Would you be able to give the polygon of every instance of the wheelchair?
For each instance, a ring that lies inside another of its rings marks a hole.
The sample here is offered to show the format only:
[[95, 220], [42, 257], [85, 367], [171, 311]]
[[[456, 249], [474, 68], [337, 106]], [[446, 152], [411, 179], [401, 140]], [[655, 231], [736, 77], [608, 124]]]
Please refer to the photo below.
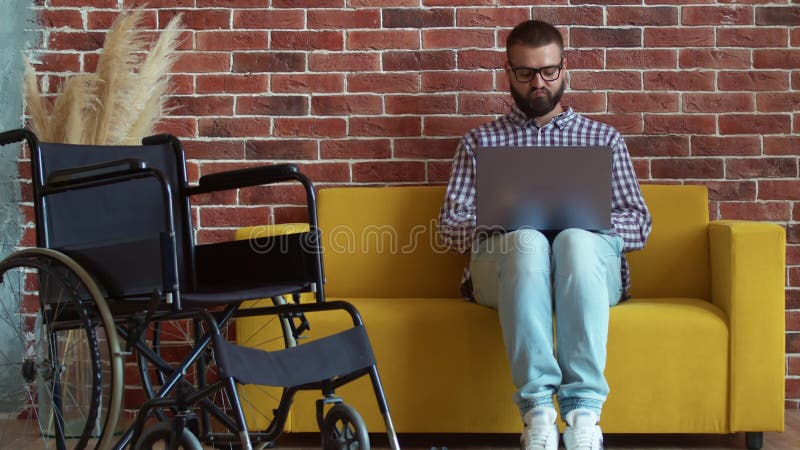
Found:
[[[0, 354], [0, 384], [14, 387], [0, 396], [0, 439], [6, 444], [18, 442], [20, 448], [96, 449], [204, 448], [267, 448], [275, 445], [285, 426], [294, 395], [302, 389], [322, 392], [315, 409], [324, 449], [369, 450], [369, 435], [360, 414], [335, 394], [339, 386], [369, 375], [392, 449], [400, 450], [364, 323], [355, 307], [343, 301], [326, 301], [314, 187], [294, 164], [269, 165], [210, 174], [189, 186], [184, 152], [179, 139], [169, 135], [147, 136], [140, 146], [96, 146], [43, 143], [28, 129], [0, 132], [0, 146], [25, 141], [30, 163], [31, 190], [22, 197], [32, 202], [37, 246], [9, 254], [0, 263], [0, 336], [10, 343]], [[263, 237], [195, 245], [191, 199], [243, 188], [298, 181], [305, 193], [309, 221], [303, 228], [275, 226]], [[309, 338], [313, 315], [336, 312], [350, 315], [352, 327], [327, 336]], [[136, 413], [129, 421], [121, 412], [134, 402]], [[137, 391], [125, 390], [125, 383], [142, 387]], [[302, 293], [313, 296], [314, 301], [300, 301]]]

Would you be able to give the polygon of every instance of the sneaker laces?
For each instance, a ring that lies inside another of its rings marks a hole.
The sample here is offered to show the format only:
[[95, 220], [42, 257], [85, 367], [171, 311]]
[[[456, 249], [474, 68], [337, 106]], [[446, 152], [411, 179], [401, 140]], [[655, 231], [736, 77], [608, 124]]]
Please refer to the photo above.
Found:
[[524, 448], [529, 449], [546, 448], [546, 447], [551, 436], [550, 430], [553, 426], [552, 423], [551, 425], [541, 426], [543, 425], [535, 426], [527, 426], [524, 431], [523, 441], [525, 445]]
[[[587, 426], [575, 427], [573, 436], [575, 445], [581, 449], [585, 448], [587, 449], [596, 450], [593, 446], [598, 432], [598, 426], [594, 425], [595, 426]], [[602, 442], [602, 437], [599, 441]]]

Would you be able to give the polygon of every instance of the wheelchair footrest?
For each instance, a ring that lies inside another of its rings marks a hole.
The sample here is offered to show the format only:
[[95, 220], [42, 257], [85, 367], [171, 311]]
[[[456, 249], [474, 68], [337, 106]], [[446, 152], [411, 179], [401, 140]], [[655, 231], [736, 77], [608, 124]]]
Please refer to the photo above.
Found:
[[215, 357], [223, 375], [233, 377], [238, 383], [288, 387], [299, 386], [347, 375], [375, 364], [375, 358], [364, 326], [356, 326], [351, 329], [287, 349], [271, 352], [253, 348], [240, 346], [229, 342], [219, 335], [214, 337]]

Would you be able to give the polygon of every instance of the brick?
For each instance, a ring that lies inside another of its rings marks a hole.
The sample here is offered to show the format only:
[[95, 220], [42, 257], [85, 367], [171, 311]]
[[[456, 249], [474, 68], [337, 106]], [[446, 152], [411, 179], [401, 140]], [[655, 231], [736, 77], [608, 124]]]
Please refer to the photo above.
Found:
[[700, 181], [689, 181], [685, 184], [695, 184], [704, 186], [708, 188], [709, 200], [717, 202], [730, 201], [754, 201], [756, 198], [756, 182], [751, 180], [743, 181], [720, 181], [702, 180]]
[[651, 7], [611, 6], [607, 8], [607, 26], [673, 26], [678, 24], [678, 7], [665, 6]]
[[233, 96], [224, 96], [215, 95], [211, 96], [181, 96], [171, 97], [168, 99], [167, 106], [170, 110], [168, 115], [175, 116], [224, 116], [233, 114], [233, 108], [234, 100]]
[[273, 213], [274, 223], [278, 224], [283, 223], [308, 223], [308, 208], [304, 206], [280, 206], [273, 208]]
[[761, 154], [761, 144], [758, 136], [691, 136], [691, 152], [692, 156], [756, 156]]
[[271, 208], [266, 206], [246, 207], [236, 206], [238, 207], [205, 207], [200, 209], [200, 221], [199, 225], [203, 227], [230, 227], [253, 226], [267, 223], [271, 213]]
[[196, 89], [197, 93], [259, 93], [267, 91], [267, 75], [198, 75], [196, 79]]
[[457, 65], [459, 69], [495, 69], [503, 66], [506, 60], [506, 51], [471, 49], [458, 51]]
[[386, 52], [382, 54], [383, 64], [383, 70], [388, 71], [417, 71], [440, 70], [451, 70], [455, 68], [455, 51], [442, 50], [440, 51], [414, 51]]
[[193, 137], [197, 136], [198, 129], [197, 126], [197, 120], [194, 118], [162, 118], [156, 125], [153, 134], [165, 133], [173, 135], [180, 138]]
[[[514, 103], [509, 94], [477, 93], [463, 93], [458, 95], [458, 114], [504, 114], [508, 112]], [[582, 108], [581, 111], [587, 111]]]
[[411, 161], [387, 161], [385, 162], [367, 162], [353, 163], [353, 182], [400, 182], [425, 181], [425, 165], [423, 162]]
[[789, 83], [788, 73], [779, 71], [726, 71], [718, 73], [718, 89], [724, 91], [783, 91], [788, 89]]
[[641, 134], [643, 130], [643, 126], [641, 114], [632, 114], [617, 113], [613, 114], [585, 114], [588, 118], [607, 124], [615, 128], [623, 135], [636, 134]]
[[758, 158], [730, 158], [726, 159], [726, 178], [731, 179], [772, 178], [790, 178], [797, 177], [798, 171], [796, 158], [782, 158], [778, 157], [768, 158], [760, 157]]
[[573, 71], [570, 76], [570, 88], [577, 90], [601, 90], [605, 89], [626, 90], [640, 90], [642, 85], [641, 73], [633, 71], [598, 71], [594, 72], [586, 71]]
[[246, 160], [304, 160], [317, 158], [317, 142], [306, 139], [298, 140], [247, 140], [245, 148]]
[[383, 113], [383, 104], [381, 96], [375, 95], [314, 95], [311, 100], [311, 111], [313, 115], [330, 116], [369, 115], [375, 115]]
[[717, 49], [711, 48], [709, 49], [680, 49], [679, 63], [681, 68], [701, 68], [724, 69], [747, 69], [751, 67], [751, 51], [739, 49]]
[[488, 116], [447, 117], [431, 116], [425, 118], [423, 130], [423, 135], [428, 137], [435, 136], [447, 136], [460, 137], [472, 129], [482, 125], [491, 121], [494, 117]]
[[[789, 224], [786, 229], [787, 231], [787, 243], [795, 244], [800, 243], [800, 224]], [[800, 344], [800, 340], [798, 340], [798, 344]], [[800, 350], [796, 351], [800, 353]]]
[[635, 136], [625, 137], [625, 142], [629, 152], [632, 157], [677, 157], [689, 155], [689, 136], [668, 135], [664, 136], [654, 135], [652, 136]]
[[411, 7], [419, 7], [419, 0], [348, 0], [347, 5], [351, 7], [357, 7], [361, 6], [372, 7], [376, 6], [385, 7], [398, 7], [402, 6]]
[[719, 158], [687, 158], [683, 159], [655, 159], [651, 161], [652, 178], [675, 179], [706, 179], [723, 178], [724, 172], [723, 163], [723, 159]]
[[789, 133], [791, 129], [791, 118], [789, 115], [771, 114], [728, 114], [719, 116], [719, 132], [722, 134], [780, 134]]
[[199, 141], [191, 140], [184, 140], [182, 143], [185, 150], [187, 159], [244, 159], [244, 145], [243, 141], [238, 141], [220, 140], [216, 141], [210, 140]]
[[714, 73], [710, 71], [694, 71], [690, 72], [682, 71], [647, 71], [644, 75], [644, 90], [690, 91], [714, 91]]
[[455, 95], [388, 95], [385, 97], [386, 109], [386, 113], [394, 115], [409, 114], [452, 114], [456, 112], [456, 100]]
[[[49, 5], [51, 7], [85, 7], [88, 0], [50, 0]], [[92, 6], [95, 8], [116, 8], [118, 5], [118, 0], [92, 0]], [[125, 0], [127, 5], [131, 0]], [[191, 0], [182, 0], [186, 2], [191, 2]]]
[[272, 92], [281, 93], [331, 93], [342, 92], [344, 89], [344, 76], [340, 74], [273, 74], [271, 77], [271, 88]]
[[455, 25], [454, 20], [454, 11], [450, 9], [427, 8], [423, 9], [418, 8], [412, 9], [393, 9], [391, 8], [382, 10], [382, 24], [383, 28], [424, 28], [451, 27]]
[[348, 32], [347, 39], [347, 49], [355, 51], [360, 50], [381, 50], [390, 49], [394, 50], [403, 49], [420, 49], [420, 40], [419, 31], [393, 30], [377, 30], [375, 31], [356, 31]]
[[796, 180], [759, 180], [758, 185], [758, 198], [761, 200], [800, 200], [800, 181]]
[[225, 72], [229, 72], [231, 67], [230, 58], [230, 54], [226, 52], [222, 53], [204, 52], [200, 53], [194, 52], [182, 52], [177, 54], [178, 59], [173, 67], [173, 71], [184, 73], [202, 73]]
[[307, 97], [303, 96], [287, 96], [266, 95], [262, 96], [242, 96], [237, 99], [236, 110], [236, 115], [258, 115], [281, 116], [298, 116], [307, 115], [309, 110], [308, 101]]
[[800, 66], [800, 49], [786, 50], [762, 49], [753, 51], [753, 67], [757, 69], [768, 69], [772, 68], [783, 69], [794, 69]]
[[690, 94], [683, 94], [683, 108], [684, 112], [692, 113], [723, 112], [750, 112], [754, 111], [754, 99], [752, 93], [725, 93], [721, 94], [709, 93], [692, 93]]
[[350, 174], [350, 163], [328, 162], [323, 163], [303, 164], [298, 165], [302, 173], [317, 183], [324, 182], [347, 182], [351, 181]]
[[785, 29], [779, 28], [720, 28], [717, 33], [717, 40], [716, 45], [719, 47], [745, 47], [749, 48], [762, 47], [785, 47], [788, 43], [788, 37]]
[[421, 77], [422, 87], [422, 92], [464, 91], [483, 91], [488, 89], [492, 86], [494, 78], [492, 72], [474, 72], [461, 71], [457, 72], [424, 72]]
[[695, 134], [714, 134], [716, 131], [716, 118], [712, 115], [676, 115], [644, 114], [644, 129], [646, 134], [674, 134], [678, 133]]
[[[800, 376], [800, 357], [790, 356], [788, 358], [788, 375]], [[800, 405], [796, 405], [795, 408], [800, 407]], [[792, 330], [795, 331], [800, 331], [800, 330]]]
[[304, 53], [292, 52], [235, 52], [233, 55], [233, 72], [239, 73], [288, 72], [298, 72], [305, 71], [306, 63], [306, 57]]
[[575, 0], [568, 3], [575, 4], [583, 4], [606, 5], [637, 5], [643, 3], [639, 0]]
[[236, 204], [236, 199], [237, 195], [235, 190], [228, 190], [224, 191], [215, 192], [193, 196], [191, 198], [191, 202], [193, 206], [225, 205], [232, 205]]
[[453, 157], [460, 139], [456, 138], [412, 138], [408, 139], [396, 139], [394, 145], [394, 158], [435, 159], [447, 159], [449, 162]]
[[679, 103], [679, 94], [657, 93], [608, 93], [608, 108], [609, 112], [620, 112], [624, 113], [637, 112], [677, 112]]
[[[604, 93], [600, 92], [581, 92], [572, 91], [565, 93], [560, 103], [564, 106], [569, 106], [576, 110], [585, 113], [598, 113], [607, 111], [606, 97]], [[507, 112], [512, 104], [509, 96], [506, 110], [498, 112], [498, 114]]]
[[782, 202], [722, 202], [719, 204], [721, 219], [740, 220], [781, 221], [788, 220], [790, 215], [789, 204]]
[[756, 25], [765, 26], [800, 26], [800, 6], [760, 6], [756, 8], [756, 14], [755, 21]]
[[710, 27], [684, 28], [671, 27], [667, 28], [646, 28], [644, 35], [644, 47], [705, 47], [714, 45], [714, 28]]
[[65, 28], [69, 28], [77, 30], [81, 30], [84, 28], [83, 24], [83, 20], [80, 10], [57, 9], [59, 10], [46, 9], [39, 11], [39, 22], [43, 28], [52, 29]]
[[345, 5], [345, 0], [272, 0], [272, 6], [276, 8], [343, 8]]
[[[423, 6], [471, 6], [490, 5], [494, 4], [494, 0], [422, 0]], [[505, 4], [514, 4], [508, 2]]]
[[627, 28], [596, 28], [574, 27], [569, 30], [569, 41], [572, 47], [638, 47], [642, 45], [642, 34], [641, 29]]
[[758, 112], [790, 112], [800, 110], [800, 92], [760, 92], [756, 94], [756, 101]]
[[271, 48], [281, 50], [330, 50], [332, 51], [343, 50], [344, 46], [344, 39], [342, 31], [271, 31]]
[[419, 92], [419, 75], [415, 73], [360, 73], [358, 74], [347, 74], [348, 92], [398, 93], [415, 93]]
[[241, 190], [239, 193], [239, 202], [243, 205], [285, 204], [300, 204], [305, 203], [306, 199], [305, 192], [302, 186], [294, 184], [290, 185], [284, 184], [280, 185], [256, 186]]
[[588, 50], [570, 50], [567, 54], [565, 59], [567, 68], [571, 70], [579, 70], [592, 69], [599, 70], [605, 68], [604, 54], [602, 49], [592, 49]]
[[372, 28], [379, 28], [381, 21], [381, 12], [376, 9], [363, 9], [361, 10], [344, 10], [340, 11], [318, 10], [311, 10], [307, 12], [307, 28], [315, 30], [332, 29], [349, 29]]
[[54, 32], [50, 32], [48, 44], [48, 48], [52, 50], [94, 51], [102, 48], [105, 36], [103, 32], [67, 32], [58, 31]]
[[233, 10], [233, 26], [237, 29], [264, 29], [262, 30], [303, 29], [305, 26], [305, 16], [304, 11], [300, 10]]
[[233, 8], [260, 8], [269, 6], [269, 0], [196, 0], [197, 7]]
[[585, 26], [603, 26], [603, 8], [596, 6], [546, 6], [534, 7], [532, 10], [532, 19], [541, 20], [554, 25]]
[[426, 170], [427, 182], [433, 184], [445, 184], [449, 179], [451, 164], [449, 161], [426, 161]]
[[327, 140], [320, 143], [320, 154], [322, 159], [343, 159], [347, 160], [362, 159], [387, 159], [392, 157], [391, 141], [388, 139], [348, 139], [344, 140]]
[[721, 6], [683, 6], [681, 13], [681, 24], [684, 26], [690, 26], [709, 25], [713, 26], [726, 25], [753, 25], [753, 7], [749, 6], [731, 5], [723, 5]]
[[194, 77], [190, 75], [174, 74], [170, 76], [170, 93], [173, 95], [191, 95], [195, 93], [194, 86]]
[[673, 69], [677, 68], [677, 50], [657, 49], [623, 50], [610, 49], [606, 51], [606, 64], [608, 69], [617, 69], [621, 68], [640, 69], [644, 67], [651, 69]]
[[268, 42], [268, 33], [265, 31], [200, 31], [196, 33], [196, 44], [197, 50], [203, 51], [226, 50], [262, 50], [267, 48]]
[[486, 8], [461, 8], [457, 9], [456, 18], [456, 26], [460, 28], [463, 27], [478, 27], [483, 28], [506, 27], [512, 27], [530, 18], [530, 8], [507, 8], [490, 7]]
[[800, 47], [800, 28], [795, 28], [790, 30], [790, 42], [792, 47]]
[[201, 118], [199, 121], [199, 135], [209, 137], [245, 137], [268, 136], [271, 128], [271, 119], [263, 117], [254, 117], [250, 118]]
[[73, 53], [45, 53], [40, 56], [41, 64], [37, 64], [34, 66], [38, 72], [80, 72], [80, 55]]
[[791, 75], [791, 85], [793, 90], [800, 90], [800, 71], [793, 71]]
[[421, 131], [421, 119], [418, 117], [354, 117], [350, 118], [350, 136], [387, 137], [420, 136]]
[[347, 52], [343, 53], [309, 53], [309, 70], [319, 72], [371, 72], [380, 70], [380, 55], [376, 53], [360, 53]]
[[346, 135], [347, 124], [344, 119], [340, 118], [275, 118], [273, 133], [276, 136], [301, 137], [340, 138]]
[[[786, 305], [787, 309], [800, 309], [800, 290], [786, 289]], [[791, 228], [791, 225], [788, 227]]]
[[164, 10], [158, 11], [158, 18], [159, 28], [164, 28], [177, 14], [181, 14], [184, 27], [193, 30], [231, 29], [231, 10], [211, 9], [209, 10]]
[[786, 332], [795, 332], [800, 331], [800, 311], [786, 311]]
[[422, 30], [422, 48], [435, 49], [472, 48], [490, 48], [495, 46], [495, 38], [493, 30], [485, 30], [457, 29], [428, 29]]
[[763, 136], [763, 144], [764, 154], [771, 155], [800, 155], [800, 136]]

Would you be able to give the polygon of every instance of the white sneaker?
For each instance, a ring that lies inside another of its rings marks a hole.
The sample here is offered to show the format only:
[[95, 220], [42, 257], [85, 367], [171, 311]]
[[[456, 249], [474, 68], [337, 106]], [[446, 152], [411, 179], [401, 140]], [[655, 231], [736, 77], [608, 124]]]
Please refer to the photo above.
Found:
[[555, 420], [557, 415], [555, 409], [548, 407], [538, 407], [528, 411], [525, 415], [524, 420], [526, 425], [521, 437], [520, 442], [521, 450], [558, 450], [559, 433]]
[[567, 450], [602, 450], [602, 442], [603, 440], [601, 428], [597, 425], [598, 419], [597, 415], [593, 412], [585, 409], [575, 409], [567, 414], [566, 420], [568, 425], [564, 433], [564, 441]]

